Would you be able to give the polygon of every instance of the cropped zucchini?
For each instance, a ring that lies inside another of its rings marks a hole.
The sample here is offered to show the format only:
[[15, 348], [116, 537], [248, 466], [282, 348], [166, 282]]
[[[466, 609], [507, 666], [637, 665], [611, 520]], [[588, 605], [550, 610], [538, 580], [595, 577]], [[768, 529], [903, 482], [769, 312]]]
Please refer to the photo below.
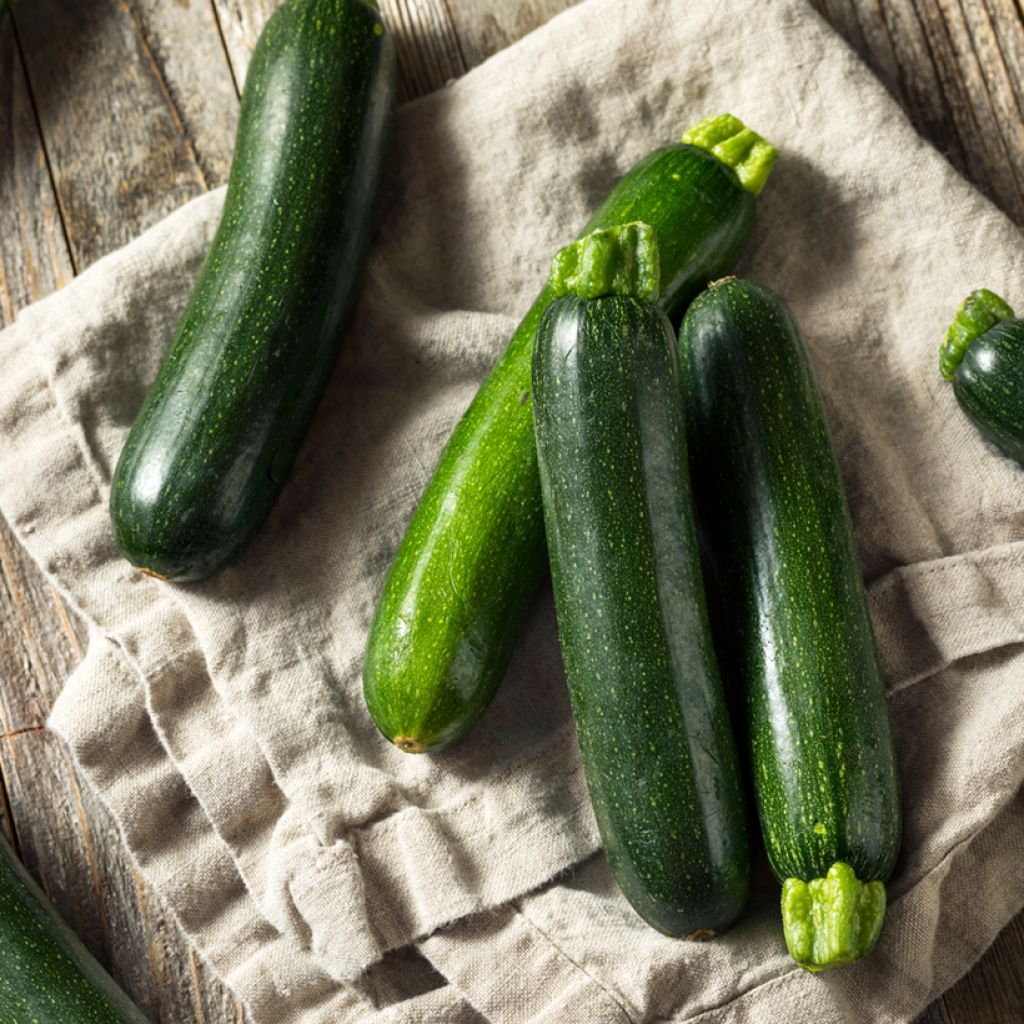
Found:
[[856, 960], [872, 948], [880, 930], [885, 908], [884, 886], [900, 848], [901, 818], [897, 771], [884, 688], [838, 468], [812, 366], [795, 321], [782, 301], [766, 288], [732, 279], [716, 284], [693, 302], [681, 326], [680, 349], [689, 420], [690, 456], [698, 509], [720, 572], [732, 632], [725, 640], [735, 651], [745, 687], [754, 782], [764, 842], [773, 871], [784, 884], [782, 910], [787, 943], [796, 961], [811, 971]]
[[[439, 750], [463, 736], [486, 708], [505, 672], [516, 637], [544, 572], [545, 543], [530, 399], [530, 365], [533, 340], [541, 315], [555, 296], [545, 286], [513, 336], [511, 342], [453, 433], [400, 545], [380, 599], [363, 667], [368, 708], [381, 732], [407, 753]], [[585, 232], [640, 219], [653, 226], [660, 241], [663, 311], [676, 317], [706, 281], [733, 266], [755, 224], [755, 196], [768, 175], [776, 151], [733, 117], [708, 118], [685, 135], [683, 143], [655, 151], [625, 175], [586, 227]]]
[[643, 919], [672, 936], [706, 936], [730, 925], [743, 909], [750, 887], [749, 847], [737, 757], [708, 623], [687, 469], [685, 423], [674, 333], [668, 319], [650, 302], [657, 294], [657, 249], [647, 225], [630, 225], [592, 234], [560, 253], [552, 269], [552, 289], [559, 296], [545, 311], [537, 331], [532, 370], [535, 431], [549, 554], [562, 652], [586, 776], [605, 850], [620, 888]]
[[242, 102], [233, 164], [221, 222], [170, 350], [135, 421], [117, 466], [111, 490], [111, 514], [117, 542], [128, 561], [154, 576], [182, 581], [209, 577], [237, 555], [263, 523], [286, 478], [336, 360], [341, 331], [356, 298], [371, 230], [371, 215], [394, 105], [396, 65], [394, 47], [374, 8], [357, 0], [287, 0], [267, 23], [251, 60]]
[[2, 838], [0, 838], [0, 1021], [23, 1024], [146, 1024], [146, 1020], [60, 918]]
[[952, 382], [955, 396], [962, 409], [986, 438], [994, 443], [1007, 455], [1024, 465], [1024, 321], [1015, 318], [1013, 311], [1005, 301], [986, 288], [968, 295], [957, 312], [947, 334], [940, 356], [940, 370], [945, 378]]

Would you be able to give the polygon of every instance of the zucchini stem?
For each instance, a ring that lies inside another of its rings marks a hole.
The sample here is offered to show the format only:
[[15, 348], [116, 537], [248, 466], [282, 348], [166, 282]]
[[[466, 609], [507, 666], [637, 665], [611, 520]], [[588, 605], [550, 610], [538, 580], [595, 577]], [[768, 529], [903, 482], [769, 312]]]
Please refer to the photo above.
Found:
[[411, 737], [402, 735], [395, 737], [393, 741], [396, 746], [405, 753], [412, 754], [418, 754], [425, 753], [428, 749], [427, 744], [421, 740]]
[[734, 171], [742, 187], [749, 193], [756, 196], [762, 189], [777, 158], [778, 152], [776, 148], [730, 113], [707, 117], [686, 131], [681, 138], [682, 142], [704, 150]]
[[654, 303], [658, 299], [660, 288], [659, 253], [654, 229], [645, 223], [637, 221], [594, 231], [558, 251], [552, 262], [549, 283], [556, 296], [574, 295], [584, 299], [594, 299], [609, 295], [624, 295]]
[[737, 280], [736, 275], [730, 274], [714, 280], [710, 281], [707, 286], [709, 290], [729, 283]]
[[940, 372], [946, 380], [952, 381], [967, 349], [971, 343], [998, 323], [1014, 317], [1013, 309], [999, 296], [990, 290], [982, 288], [972, 292], [960, 305], [948, 330], [940, 350]]
[[881, 931], [886, 905], [885, 887], [881, 881], [861, 882], [848, 864], [837, 860], [825, 876], [805, 882], [797, 878], [788, 878], [783, 885], [781, 907], [785, 937], [790, 954], [800, 967], [810, 972], [855, 962], [867, 954], [874, 946]]

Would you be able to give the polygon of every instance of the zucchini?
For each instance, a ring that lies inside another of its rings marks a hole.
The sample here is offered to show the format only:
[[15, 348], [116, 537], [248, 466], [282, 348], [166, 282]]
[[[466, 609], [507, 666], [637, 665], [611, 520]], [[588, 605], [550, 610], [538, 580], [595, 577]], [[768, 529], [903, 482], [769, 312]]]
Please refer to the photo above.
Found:
[[146, 1020], [61, 919], [4, 840], [0, 837], [0, 1021], [48, 1024], [146, 1024]]
[[630, 225], [592, 234], [560, 253], [552, 268], [552, 288], [559, 297], [546, 309], [537, 330], [532, 369], [535, 432], [549, 555], [562, 653], [585, 773], [604, 847], [618, 884], [634, 908], [650, 925], [671, 936], [706, 937], [731, 924], [740, 914], [750, 890], [750, 856], [738, 762], [707, 616], [687, 467], [685, 421], [673, 326], [649, 300], [657, 292], [656, 245], [647, 225]]
[[[506, 669], [518, 633], [546, 566], [543, 520], [530, 402], [530, 363], [534, 335], [542, 313], [555, 296], [545, 286], [513, 336], [510, 343], [452, 435], [397, 552], [377, 608], [364, 665], [365, 696], [372, 717], [383, 734], [407, 753], [439, 750], [462, 737], [487, 707]], [[584, 232], [643, 219], [656, 230], [661, 245], [662, 309], [677, 316], [706, 281], [734, 265], [755, 224], [755, 196], [769, 173], [776, 151], [734, 118], [726, 115], [701, 122], [678, 144], [653, 152], [625, 176], [594, 216]]]
[[396, 63], [394, 47], [374, 8], [357, 0], [287, 0], [267, 23], [251, 60], [242, 101], [234, 158], [221, 222], [172, 344], [127, 439], [113, 479], [110, 509], [116, 540], [127, 559], [145, 572], [163, 579], [191, 580], [209, 577], [236, 556], [263, 524], [285, 480], [336, 361], [340, 333], [358, 294], [371, 228], [371, 216], [394, 106]]
[[795, 960], [810, 971], [855, 960], [871, 950], [881, 928], [885, 905], [884, 887], [900, 848], [901, 814], [897, 771], [884, 688], [839, 472], [811, 362], [796, 324], [780, 297], [751, 282], [730, 279], [716, 284], [694, 301], [681, 324], [680, 351], [688, 413], [691, 470], [701, 523], [706, 523], [711, 553], [719, 568], [731, 630], [725, 641], [734, 652], [745, 690], [754, 787], [765, 846], [773, 872], [784, 884], [782, 910], [787, 942]]
[[962, 409], [984, 436], [1017, 462], [1024, 466], [1024, 321], [1015, 318], [1012, 309], [1003, 299], [985, 288], [968, 295], [955, 315], [941, 350], [940, 369], [944, 377], [952, 382], [955, 396]]

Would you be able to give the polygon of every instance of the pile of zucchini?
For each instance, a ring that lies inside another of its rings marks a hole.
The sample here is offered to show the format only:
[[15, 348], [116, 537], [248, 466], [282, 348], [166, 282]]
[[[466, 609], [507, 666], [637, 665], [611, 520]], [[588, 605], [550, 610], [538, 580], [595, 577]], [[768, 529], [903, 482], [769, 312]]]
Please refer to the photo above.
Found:
[[[763, 840], [782, 891], [783, 930], [793, 958], [810, 971], [856, 961], [872, 948], [883, 924], [886, 882], [899, 849], [901, 827], [898, 780], [886, 702], [841, 482], [815, 379], [798, 329], [781, 299], [753, 283], [726, 278], [700, 290], [734, 265], [754, 225], [755, 199], [775, 161], [775, 149], [729, 114], [701, 121], [677, 146], [655, 152], [625, 177], [576, 242], [555, 256], [551, 277], [451, 439], [397, 554], [373, 624], [364, 671], [367, 704], [381, 732], [407, 753], [439, 750], [463, 736], [490, 702], [549, 555], [564, 663], [586, 776], [606, 854], [622, 891], [646, 922], [672, 936], [707, 939], [739, 918], [750, 890], [750, 851], [739, 748], [747, 753]], [[727, 612], [719, 647], [735, 651], [747, 710], [745, 724], [734, 733], [716, 661], [698, 545], [699, 519]], [[683, 318], [678, 343], [669, 318]]]
[[[542, 315], [555, 297], [551, 286], [544, 287], [449, 440], [397, 552], [376, 611], [364, 665], [365, 698], [375, 722], [387, 738], [409, 753], [441, 750], [464, 735], [486, 709], [506, 671], [515, 641], [546, 570], [545, 536], [531, 402], [531, 360], [535, 334]], [[651, 226], [660, 240], [661, 286], [659, 305], [668, 316], [677, 318], [708, 280], [730, 271], [749, 239], [755, 222], [755, 195], [770, 170], [773, 149], [733, 118], [710, 121], [687, 134], [683, 142], [654, 151], [625, 175], [581, 233], [639, 220]]]
[[[765, 847], [780, 882], [785, 936], [796, 962], [811, 970], [857, 960], [878, 938], [900, 835], [898, 782], [885, 698], [842, 488], [813, 372], [797, 327], [780, 298], [753, 283], [726, 278], [755, 226], [756, 198], [775, 160], [775, 149], [733, 116], [702, 120], [676, 144], [653, 152], [622, 179], [574, 243], [557, 254], [550, 277], [454, 433], [410, 524], [380, 596], [364, 665], [365, 701], [380, 731], [405, 753], [439, 751], [461, 738], [484, 713], [507, 667], [520, 626], [550, 563], [566, 672], [587, 779], [608, 858], [624, 894], [647, 921], [668, 935], [707, 938], [735, 922], [749, 895], [751, 872], [741, 753], [747, 754]], [[288, 0], [267, 25], [250, 65], [223, 219], [168, 355], [131, 431], [112, 482], [111, 515], [118, 544], [134, 566], [163, 580], [208, 578], [235, 558], [263, 523], [286, 478], [333, 365], [341, 332], [358, 291], [395, 94], [395, 50], [373, 6], [360, 0]], [[983, 296], [961, 313], [964, 327], [943, 367], [955, 369], [959, 397], [1005, 437], [971, 369], [974, 350], [996, 359], [1007, 311]], [[727, 610], [720, 646], [736, 652], [747, 712], [743, 729], [733, 729], [716, 660], [698, 544], [699, 519]]]
[[697, 543], [695, 518], [702, 520], [727, 610], [722, 647], [734, 650], [747, 706], [746, 736], [764, 845], [782, 890], [783, 929], [793, 959], [811, 972], [857, 960], [872, 948], [882, 927], [887, 880], [901, 839], [898, 783], [885, 697], [839, 475], [813, 373], [796, 325], [781, 300], [763, 287], [730, 278], [713, 284], [692, 303], [683, 320], [679, 341], [657, 306], [657, 245], [647, 224], [596, 232], [557, 255], [550, 280], [559, 298], [545, 312], [536, 335], [533, 362], [534, 417], [551, 571], [565, 668], [587, 780], [608, 859], [622, 891], [645, 920], [670, 936], [710, 937], [740, 916], [750, 887], [750, 860], [739, 763], [714, 653]]

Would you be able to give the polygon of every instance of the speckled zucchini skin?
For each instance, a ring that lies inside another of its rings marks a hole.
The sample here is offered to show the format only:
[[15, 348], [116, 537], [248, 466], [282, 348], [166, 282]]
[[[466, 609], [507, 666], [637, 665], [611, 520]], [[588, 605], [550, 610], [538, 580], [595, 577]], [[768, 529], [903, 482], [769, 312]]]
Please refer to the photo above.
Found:
[[563, 658], [586, 776], [605, 850], [620, 888], [643, 918], [663, 933], [679, 937], [725, 928], [740, 915], [750, 887], [749, 848], [737, 757], [708, 623], [687, 472], [684, 416], [672, 325], [652, 305], [624, 295], [587, 300], [568, 295], [551, 304], [540, 322], [533, 361], [534, 418], [549, 552]]
[[[512, 648], [545, 570], [545, 544], [530, 395], [530, 363], [535, 330], [554, 294], [544, 287], [450, 439], [397, 552], [373, 622], [364, 669], [365, 695], [371, 714], [382, 733], [408, 751], [439, 750], [462, 737], [487, 707], [508, 665]], [[749, 238], [755, 221], [755, 202], [729, 167], [696, 146], [678, 144], [653, 152], [625, 176], [582, 232], [640, 220], [654, 227], [661, 246], [662, 309], [676, 317], [708, 280], [731, 269]]]
[[112, 483], [111, 514], [118, 545], [133, 565], [178, 581], [208, 577], [236, 556], [263, 523], [283, 484], [333, 368], [343, 326], [357, 296], [370, 235], [374, 201], [394, 106], [396, 64], [393, 44], [373, 8], [356, 0], [288, 0], [268, 22], [254, 53], [246, 81], [231, 174], [222, 219], [172, 345], [129, 435]]
[[0, 1021], [7, 1024], [146, 1024], [146, 1020], [63, 922], [16, 858], [4, 840], [0, 837]]
[[732, 280], [713, 286], [693, 302], [680, 328], [680, 351], [689, 420], [690, 456], [698, 508], [720, 571], [732, 632], [725, 642], [734, 648], [746, 689], [751, 754], [758, 809], [767, 855], [778, 879], [824, 877], [837, 860], [849, 864], [862, 882], [888, 879], [900, 846], [901, 820], [898, 778], [885, 694], [838, 468], [813, 370], [797, 326], [783, 302], [769, 290], [749, 282]]
[[953, 377], [954, 393], [961, 407], [983, 435], [1019, 463], [1024, 465], [1024, 320], [1008, 319], [999, 322], [973, 340], [966, 349]]

